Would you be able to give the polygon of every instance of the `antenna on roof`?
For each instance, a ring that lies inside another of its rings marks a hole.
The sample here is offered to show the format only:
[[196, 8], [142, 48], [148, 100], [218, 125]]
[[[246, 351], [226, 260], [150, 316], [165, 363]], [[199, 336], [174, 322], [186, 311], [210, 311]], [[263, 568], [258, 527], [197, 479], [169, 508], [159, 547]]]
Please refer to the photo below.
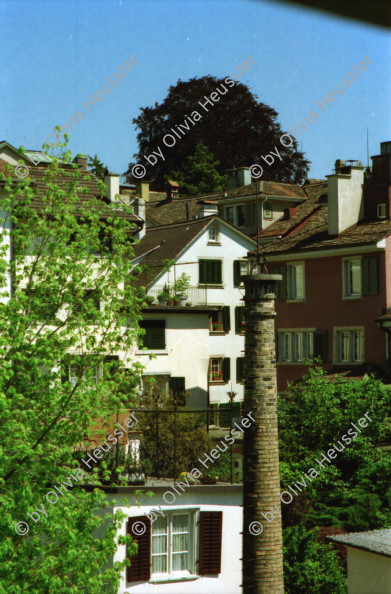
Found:
[[369, 169], [369, 139], [368, 126], [367, 129], [367, 166]]

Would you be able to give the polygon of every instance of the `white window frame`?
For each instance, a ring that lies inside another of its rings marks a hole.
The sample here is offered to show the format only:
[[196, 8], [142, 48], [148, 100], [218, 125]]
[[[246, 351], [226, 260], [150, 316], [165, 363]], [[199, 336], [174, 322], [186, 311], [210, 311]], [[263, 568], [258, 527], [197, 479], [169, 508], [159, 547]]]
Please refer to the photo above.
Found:
[[379, 203], [381, 204], [377, 204], [377, 218], [381, 219], [385, 219], [387, 215], [386, 207], [386, 203]]
[[[356, 257], [342, 258], [343, 295], [343, 299], [358, 299], [362, 297], [362, 259], [361, 255]], [[360, 285], [360, 292], [353, 292], [353, 281], [351, 277], [351, 265], [354, 263], [359, 263]]]
[[[303, 260], [298, 262], [294, 262], [287, 264], [287, 301], [301, 302], [305, 300], [305, 264]], [[297, 280], [297, 271], [301, 268], [302, 280], [302, 286], [300, 287]]]
[[300, 365], [305, 364], [305, 360], [313, 361], [314, 355], [314, 338], [315, 328], [297, 328], [293, 329], [279, 329], [277, 339], [281, 348], [280, 349], [278, 364], [287, 364]]
[[[76, 363], [70, 363], [68, 366], [68, 380], [74, 387], [78, 381], [82, 381], [85, 374], [79, 379], [79, 371], [80, 366]], [[103, 376], [103, 366], [102, 362], [91, 365], [86, 371], [87, 373], [91, 371], [92, 368], [94, 368], [95, 386]], [[76, 373], [72, 373], [72, 368], [76, 368]]]
[[[219, 231], [216, 225], [210, 225], [208, 228], [208, 243], [210, 243], [214, 244], [219, 243]], [[212, 231], [213, 229], [213, 233]]]
[[[224, 356], [212, 356], [214, 357], [210, 357], [209, 374], [209, 382], [212, 383], [221, 383], [224, 381], [223, 374], [223, 364]], [[221, 373], [221, 379], [212, 379], [213, 372], [214, 373]]]
[[[364, 326], [359, 327], [334, 327], [334, 364], [339, 365], [361, 365], [365, 360], [365, 335]], [[358, 359], [356, 356], [355, 352], [358, 347]], [[344, 348], [345, 354], [343, 351]]]
[[[195, 509], [177, 509], [168, 511], [164, 510], [164, 514], [167, 519], [167, 550], [167, 571], [158, 573], [152, 571], [152, 560], [153, 556], [159, 556], [158, 552], [157, 554], [152, 553], [153, 549], [153, 537], [158, 535], [153, 535], [153, 524], [151, 532], [151, 575], [150, 582], [171, 579], [176, 580], [186, 576], [197, 576], [196, 571], [196, 558], [197, 544], [199, 537], [199, 530], [197, 530], [197, 524], [199, 516], [199, 508]], [[172, 563], [173, 551], [173, 534], [173, 524], [172, 520], [175, 515], [188, 515], [188, 565], [188, 569], [184, 570], [172, 570], [173, 561]]]

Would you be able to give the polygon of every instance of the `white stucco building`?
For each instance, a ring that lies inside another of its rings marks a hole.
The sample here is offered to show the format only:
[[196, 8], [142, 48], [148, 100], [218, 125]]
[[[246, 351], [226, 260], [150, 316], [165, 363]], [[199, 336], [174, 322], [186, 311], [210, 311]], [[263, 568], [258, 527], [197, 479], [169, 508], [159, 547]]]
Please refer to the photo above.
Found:
[[[120, 534], [131, 534], [138, 542], [138, 554], [131, 557], [131, 567], [123, 572], [118, 594], [217, 594], [241, 594], [242, 506], [242, 485], [221, 484], [212, 486], [196, 485], [183, 488], [176, 486], [176, 496], [172, 483], [155, 479], [147, 485], [154, 493], [153, 497], [141, 496], [141, 507], [121, 505], [121, 500], [134, 501], [136, 487], [118, 487], [116, 493], [110, 496], [118, 504], [113, 506], [113, 512], [120, 508], [129, 518], [123, 522]], [[113, 561], [123, 561], [127, 553], [125, 546], [119, 546]], [[141, 536], [134, 536], [139, 531]], [[150, 519], [144, 514], [150, 514]]]
[[329, 540], [346, 545], [347, 549], [348, 581], [348, 594], [391, 594], [391, 528], [358, 533], [351, 533], [327, 537]]
[[[144, 345], [149, 347], [148, 351], [138, 351], [136, 356], [145, 367], [145, 375], [165, 376], [169, 387], [170, 376], [178, 379], [189, 396], [187, 406], [202, 408], [209, 405], [217, 407], [222, 404], [227, 406], [230, 401], [228, 392], [236, 392], [235, 402], [243, 401], [243, 386], [242, 367], [244, 344], [243, 303], [244, 289], [239, 277], [248, 272], [247, 252], [255, 247], [255, 241], [247, 235], [216, 215], [201, 217], [195, 220], [149, 228], [135, 249], [134, 265], [140, 269], [137, 282], [139, 287], [145, 287], [149, 298], [155, 300], [144, 312], [143, 324], [146, 330]], [[173, 305], [178, 282], [184, 272], [188, 279], [188, 286], [183, 292], [182, 305]], [[149, 360], [151, 352], [156, 358]]]

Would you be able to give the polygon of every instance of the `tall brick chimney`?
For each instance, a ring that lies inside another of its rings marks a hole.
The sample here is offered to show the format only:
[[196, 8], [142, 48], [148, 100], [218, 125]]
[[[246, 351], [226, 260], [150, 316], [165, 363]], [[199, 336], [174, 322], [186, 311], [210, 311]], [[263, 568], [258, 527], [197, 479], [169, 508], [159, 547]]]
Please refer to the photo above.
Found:
[[[244, 431], [243, 470], [243, 594], [284, 594], [281, 510], [277, 410], [277, 393], [275, 339], [275, 283], [282, 280], [281, 275], [263, 274], [242, 276], [245, 286], [245, 361], [246, 373], [244, 403], [244, 414], [251, 412], [256, 422]], [[261, 514], [274, 509], [274, 518], [270, 523]], [[254, 521], [257, 525], [252, 534], [249, 528]], [[276, 511], [276, 503], [279, 515]]]

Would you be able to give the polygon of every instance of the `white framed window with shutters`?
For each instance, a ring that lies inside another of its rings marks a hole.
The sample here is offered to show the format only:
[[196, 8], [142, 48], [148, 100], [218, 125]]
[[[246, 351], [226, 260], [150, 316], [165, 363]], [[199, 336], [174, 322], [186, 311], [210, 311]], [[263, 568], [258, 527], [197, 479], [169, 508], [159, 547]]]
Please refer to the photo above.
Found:
[[366, 296], [377, 295], [379, 290], [378, 285], [378, 260], [377, 256], [370, 256], [366, 257], [356, 256], [342, 259], [342, 271], [343, 299], [358, 299]]
[[[202, 511], [197, 507], [163, 510], [164, 515], [159, 517], [152, 522], [144, 516], [129, 517], [127, 524], [127, 531], [137, 543], [137, 552], [132, 551], [131, 564], [127, 567], [126, 580], [128, 584], [140, 582], [155, 584], [193, 580], [199, 576], [218, 576], [221, 572], [223, 511]], [[183, 490], [190, 485], [179, 480], [176, 484], [178, 488]], [[139, 535], [139, 527], [140, 523], [144, 525], [145, 530]]]
[[334, 364], [360, 364], [364, 362], [364, 327], [336, 327], [334, 330]]
[[305, 267], [304, 262], [295, 262], [287, 265], [287, 300], [292, 301], [303, 301], [305, 297]]

